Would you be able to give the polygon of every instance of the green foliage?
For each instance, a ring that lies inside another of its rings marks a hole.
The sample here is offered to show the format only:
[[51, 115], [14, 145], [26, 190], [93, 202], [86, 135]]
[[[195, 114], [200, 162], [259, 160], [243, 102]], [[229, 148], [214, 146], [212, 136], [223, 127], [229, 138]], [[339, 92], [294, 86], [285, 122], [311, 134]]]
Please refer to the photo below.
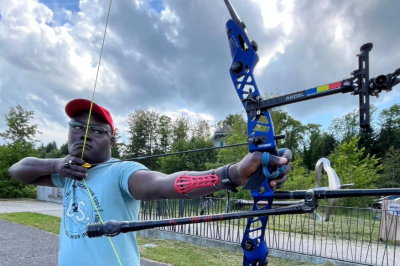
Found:
[[172, 120], [171, 118], [165, 115], [161, 115], [159, 119], [159, 126], [157, 132], [159, 136], [159, 140], [160, 146], [159, 144], [160, 153], [167, 153], [169, 149], [171, 144], [171, 140], [172, 126], [171, 127]]
[[285, 182], [282, 188], [284, 190], [306, 190], [315, 187], [315, 176], [314, 172], [310, 172], [303, 164], [302, 159], [301, 157], [297, 157], [295, 161], [291, 163], [293, 168], [290, 174], [289, 179]]
[[173, 140], [175, 142], [182, 140], [184, 140], [184, 141], [189, 139], [191, 122], [190, 122], [189, 118], [185, 117], [186, 116], [181, 116], [175, 120], [172, 126]]
[[36, 135], [41, 133], [37, 129], [37, 124], [29, 124], [33, 118], [34, 112], [32, 111], [26, 111], [19, 105], [15, 108], [10, 108], [9, 114], [5, 115], [5, 119], [8, 129], [4, 132], [0, 132], [0, 137], [3, 138], [6, 143], [13, 143], [17, 142], [23, 145], [30, 143], [33, 144], [37, 142], [34, 138]]
[[359, 115], [358, 113], [355, 109], [354, 111], [347, 114], [342, 117], [338, 118], [334, 118], [329, 128], [332, 134], [334, 134], [340, 142], [343, 142], [348, 141], [352, 138], [358, 136], [359, 130]]
[[114, 145], [111, 149], [111, 156], [114, 158], [121, 158], [121, 150], [123, 149], [124, 145], [124, 143], [119, 142], [121, 136], [118, 128], [115, 128], [114, 136], [115, 140], [115, 144]]
[[130, 114], [127, 120], [128, 124], [129, 143], [126, 148], [127, 148], [127, 157], [135, 157], [148, 155], [152, 155], [153, 151], [157, 149], [157, 123], [160, 115], [156, 111], [140, 110], [136, 110]]
[[[209, 151], [205, 151], [185, 154], [172, 156], [162, 157], [158, 158], [158, 163], [160, 166], [160, 171], [168, 174], [181, 171], [190, 171], [194, 170], [199, 171], [208, 170], [207, 165], [215, 161], [217, 153], [214, 149]], [[200, 138], [192, 137], [189, 141], [185, 141], [181, 139], [173, 143], [171, 152], [175, 152], [191, 150], [199, 149], [204, 148], [209, 148], [214, 146], [212, 141], [208, 139], [204, 138]]]
[[65, 157], [66, 156], [69, 154], [68, 147], [68, 142], [64, 143], [64, 144], [60, 146], [60, 153], [61, 157]]
[[[247, 137], [247, 123], [241, 114], [234, 115], [229, 115], [224, 122], [221, 123], [222, 126], [230, 125], [232, 129], [232, 134], [227, 136], [223, 141], [228, 145], [242, 143], [246, 143]], [[247, 146], [241, 146], [235, 147], [222, 149], [218, 151], [218, 154], [215, 162], [206, 164], [208, 169], [215, 169], [224, 165], [238, 162], [246, 156], [249, 152]], [[233, 199], [252, 199], [250, 191], [238, 188], [239, 192], [237, 193], [231, 193], [230, 196]], [[227, 197], [226, 190], [223, 190], [213, 194], [216, 196], [224, 198]], [[231, 124], [226, 124], [229, 122]]]
[[[218, 128], [222, 128], [226, 126], [230, 126], [232, 127], [236, 122], [237, 121], [241, 119], [243, 120], [243, 115], [240, 113], [236, 113], [238, 114], [229, 114], [225, 119], [218, 122], [217, 121], [217, 126]], [[246, 131], [247, 133], [247, 130]]]
[[380, 129], [379, 135], [377, 138], [377, 142], [376, 146], [377, 156], [384, 157], [386, 151], [392, 146], [398, 150], [400, 147], [400, 104], [395, 104], [388, 109], [384, 109], [380, 114], [379, 118], [380, 117], [379, 121]]
[[[342, 184], [354, 183], [354, 188], [370, 189], [375, 188], [375, 183], [380, 179], [380, 175], [378, 173], [382, 168], [382, 166], [378, 165], [379, 161], [375, 156], [369, 156], [371, 155], [364, 156], [364, 148], [360, 149], [358, 147], [359, 137], [351, 137], [348, 141], [343, 143], [334, 150], [334, 151], [328, 158], [331, 162], [334, 169], [338, 175]], [[369, 206], [372, 202], [373, 199], [368, 197], [360, 197], [358, 198], [353, 198], [341, 199], [341, 205], [350, 206]]]
[[392, 145], [386, 153], [385, 156], [382, 161], [382, 166], [383, 170], [379, 182], [376, 182], [377, 187], [382, 188], [399, 188], [400, 186], [400, 180], [398, 177], [400, 173], [400, 149], [395, 149]]
[[313, 169], [316, 163], [319, 159], [323, 157], [327, 157], [335, 148], [338, 144], [338, 143], [334, 136], [325, 132], [321, 132], [321, 125], [315, 124], [307, 124], [305, 132], [306, 134], [305, 138], [308, 142], [304, 143], [303, 152], [303, 159], [304, 163], [309, 169]]
[[304, 140], [305, 126], [299, 121], [290, 116], [287, 112], [280, 108], [275, 108], [270, 111], [271, 118], [273, 122], [274, 130], [275, 135], [285, 135], [285, 139], [279, 141], [278, 146], [282, 148], [287, 148], [291, 150], [295, 156], [301, 154], [301, 144]]
[[16, 163], [23, 158], [33, 156], [38, 156], [33, 145], [37, 142], [35, 139], [35, 135], [39, 133], [37, 130], [37, 125], [32, 125], [31, 121], [33, 118], [34, 112], [26, 111], [19, 105], [15, 108], [10, 108], [10, 112], [5, 116], [8, 129], [4, 132], [0, 133], [0, 136], [6, 141], [6, 145], [0, 146], [0, 198], [36, 197], [36, 187], [23, 184], [12, 179], [8, 174], [8, 169], [15, 163]]
[[[232, 134], [225, 137], [224, 142], [228, 145], [236, 144], [241, 143], [247, 143], [247, 123], [241, 115], [237, 114], [238, 115], [229, 115], [227, 118], [231, 124]], [[208, 164], [208, 168], [212, 169], [213, 168], [217, 168], [226, 164], [239, 162], [244, 157], [248, 154], [248, 146], [240, 146], [242, 147], [237, 147], [221, 149], [218, 152], [217, 159], [215, 162]]]
[[0, 146], [0, 198], [36, 198], [36, 187], [18, 182], [12, 179], [8, 174], [8, 170], [12, 165], [20, 160], [25, 157], [33, 156], [37, 156], [33, 148], [32, 144], [25, 145], [21, 145], [21, 143], [17, 142], [12, 145], [6, 145]]

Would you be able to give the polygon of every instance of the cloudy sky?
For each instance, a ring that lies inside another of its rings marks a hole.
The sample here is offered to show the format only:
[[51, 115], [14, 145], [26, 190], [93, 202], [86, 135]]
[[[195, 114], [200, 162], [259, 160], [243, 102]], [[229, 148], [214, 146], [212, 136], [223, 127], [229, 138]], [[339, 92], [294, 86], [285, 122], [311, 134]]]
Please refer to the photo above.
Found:
[[[243, 109], [232, 86], [228, 70], [231, 60], [225, 29], [229, 15], [223, 0], [113, 0], [108, 29], [95, 98], [96, 102], [108, 108], [113, 115], [116, 124], [126, 138], [127, 116], [136, 109], [153, 109], [163, 114], [174, 116], [185, 114], [194, 119], [203, 118], [214, 122]], [[246, 23], [249, 36], [258, 42], [260, 61], [256, 69], [256, 80], [261, 93], [276, 93], [285, 94], [340, 80], [349, 76], [351, 71], [357, 68], [357, 54], [361, 45], [370, 41], [375, 45], [370, 55], [371, 75], [387, 74], [400, 66], [400, 1], [394, 0], [321, 1], [231, 0], [240, 17]], [[60, 145], [66, 141], [67, 119], [63, 108], [69, 100], [76, 98], [91, 99], [109, 2], [108, 0], [0, 0], [0, 132], [6, 129], [4, 115], [18, 104], [35, 113], [35, 121], [43, 134], [37, 137], [45, 143], [54, 140]], [[304, 123], [319, 123], [327, 126], [332, 119], [358, 108], [358, 98], [349, 94], [343, 94], [286, 106], [288, 113]], [[372, 101], [380, 110], [400, 101], [399, 85], [396, 90]]]

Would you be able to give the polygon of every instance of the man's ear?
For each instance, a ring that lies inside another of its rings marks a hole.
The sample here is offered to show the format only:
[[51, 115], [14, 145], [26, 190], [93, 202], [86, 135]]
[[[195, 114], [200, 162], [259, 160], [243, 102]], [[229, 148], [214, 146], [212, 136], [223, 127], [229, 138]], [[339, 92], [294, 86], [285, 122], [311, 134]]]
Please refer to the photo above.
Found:
[[110, 143], [110, 147], [113, 147], [115, 145], [116, 139], [114, 136], [111, 136]]

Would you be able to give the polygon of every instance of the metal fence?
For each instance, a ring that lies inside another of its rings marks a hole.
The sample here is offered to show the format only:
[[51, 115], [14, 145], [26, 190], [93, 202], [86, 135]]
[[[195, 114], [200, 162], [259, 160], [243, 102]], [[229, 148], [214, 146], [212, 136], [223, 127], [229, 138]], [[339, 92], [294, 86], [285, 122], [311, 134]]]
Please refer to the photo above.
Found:
[[[369, 208], [333, 207], [333, 212], [328, 222], [321, 219], [325, 210], [324, 206], [320, 206], [314, 214], [305, 214], [270, 216], [266, 231], [265, 240], [270, 248], [283, 251], [299, 253], [326, 258], [370, 265], [384, 265], [391, 266], [400, 265], [400, 249], [396, 247], [400, 244], [399, 223], [399, 216], [391, 215], [384, 217], [393, 217], [385, 220], [384, 227], [381, 218], [386, 214], [386, 210], [377, 210]], [[206, 198], [198, 198], [185, 200], [166, 200], [142, 202], [139, 220], [158, 220], [162, 219], [224, 213], [226, 209], [226, 199]], [[235, 220], [175, 226], [160, 228], [162, 230], [167, 230], [179, 233], [237, 243], [241, 242], [246, 223], [246, 219]], [[237, 200], [231, 200], [229, 206], [231, 212], [250, 210], [252, 207]]]

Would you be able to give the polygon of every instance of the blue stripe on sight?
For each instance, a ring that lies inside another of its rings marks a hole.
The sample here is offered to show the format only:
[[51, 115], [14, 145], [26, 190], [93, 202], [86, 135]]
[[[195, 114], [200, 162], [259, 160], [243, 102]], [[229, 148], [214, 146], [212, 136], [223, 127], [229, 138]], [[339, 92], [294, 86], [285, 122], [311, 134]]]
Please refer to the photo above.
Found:
[[317, 92], [317, 88], [315, 88], [317, 87], [306, 90], [306, 94], [307, 96], [310, 95], [318, 93]]

